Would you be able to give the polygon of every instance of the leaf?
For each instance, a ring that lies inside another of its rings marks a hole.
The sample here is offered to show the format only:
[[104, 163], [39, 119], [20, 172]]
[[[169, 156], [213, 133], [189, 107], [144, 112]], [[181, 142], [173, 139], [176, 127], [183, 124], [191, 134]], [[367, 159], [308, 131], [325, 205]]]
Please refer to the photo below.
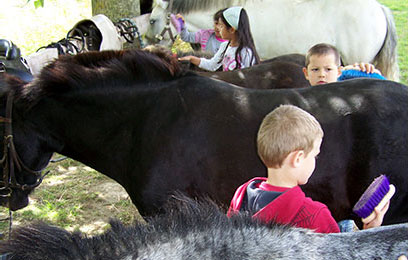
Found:
[[44, 0], [35, 0], [34, 3], [35, 8], [44, 7]]

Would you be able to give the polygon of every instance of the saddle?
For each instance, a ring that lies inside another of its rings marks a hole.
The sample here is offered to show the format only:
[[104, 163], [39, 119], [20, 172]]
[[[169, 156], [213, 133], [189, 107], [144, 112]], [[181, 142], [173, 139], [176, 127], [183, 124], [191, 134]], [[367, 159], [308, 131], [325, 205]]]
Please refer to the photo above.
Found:
[[0, 77], [2, 77], [2, 74], [6, 72], [13, 75], [18, 77], [23, 80], [27, 82], [31, 81], [33, 77], [32, 76], [29, 69], [21, 55], [20, 49], [11, 41], [6, 39], [0, 39]]
[[10, 41], [5, 39], [0, 39], [0, 56], [5, 58], [7, 60], [12, 60], [16, 59], [20, 57], [20, 49]]

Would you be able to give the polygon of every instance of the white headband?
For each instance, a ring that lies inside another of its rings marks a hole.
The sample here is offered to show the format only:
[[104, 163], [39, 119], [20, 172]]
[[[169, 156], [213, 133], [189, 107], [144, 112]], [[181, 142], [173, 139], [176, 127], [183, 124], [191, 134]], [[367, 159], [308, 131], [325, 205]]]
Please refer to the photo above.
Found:
[[241, 7], [235, 6], [237, 7], [231, 7], [224, 11], [223, 14], [223, 15], [225, 19], [233, 28], [237, 30], [238, 28], [239, 20], [242, 7]]

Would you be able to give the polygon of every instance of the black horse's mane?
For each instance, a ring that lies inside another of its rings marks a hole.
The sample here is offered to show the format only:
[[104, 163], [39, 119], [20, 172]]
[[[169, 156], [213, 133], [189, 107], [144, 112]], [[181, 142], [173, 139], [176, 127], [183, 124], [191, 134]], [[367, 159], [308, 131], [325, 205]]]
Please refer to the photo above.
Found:
[[242, 5], [247, 1], [245, 0], [171, 0], [173, 1], [172, 6], [172, 10], [170, 10], [174, 13], [180, 13], [187, 14], [194, 11], [205, 11], [209, 9], [209, 8], [213, 8], [215, 7], [220, 9], [236, 5]]
[[61, 56], [57, 59], [43, 68], [41, 72], [35, 80], [27, 84], [16, 78], [11, 76], [7, 78], [8, 88], [15, 92], [15, 98], [34, 101], [43, 96], [54, 95], [75, 89], [112, 87], [113, 86], [133, 86], [139, 83], [145, 83], [171, 80], [183, 75], [184, 71], [179, 65], [177, 59], [172, 56], [170, 52], [166, 52], [161, 49], [156, 49], [152, 51], [134, 50], [89, 52], [76, 55], [67, 55]]

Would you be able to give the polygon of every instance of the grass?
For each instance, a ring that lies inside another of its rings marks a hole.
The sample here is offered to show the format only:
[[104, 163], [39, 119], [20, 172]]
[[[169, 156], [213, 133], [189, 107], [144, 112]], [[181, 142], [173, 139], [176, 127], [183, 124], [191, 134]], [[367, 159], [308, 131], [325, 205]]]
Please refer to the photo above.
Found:
[[394, 19], [396, 25], [398, 38], [398, 47], [399, 61], [398, 61], [400, 69], [401, 74], [400, 81], [406, 85], [408, 85], [408, 1], [394, 0], [379, 0], [379, 2], [391, 9], [392, 13], [393, 13]]
[[[14, 213], [13, 225], [17, 226], [40, 220], [71, 230], [79, 230], [88, 234], [100, 233], [108, 227], [109, 218], [118, 218], [127, 224], [136, 221], [140, 221], [140, 217], [123, 188], [114, 181], [90, 168], [70, 159], [58, 163], [51, 163], [48, 168], [51, 172], [30, 197], [30, 205], [25, 208]], [[2, 8], [0, 8], [0, 38], [12, 39], [21, 49], [24, 56], [36, 51], [39, 47], [47, 45], [51, 42], [61, 40], [70, 28], [80, 20], [91, 16], [91, 0], [45, 0], [45, 8], [34, 9], [32, 0], [27, 5], [27, 0], [7, 0], [2, 2]], [[397, 28], [399, 55], [399, 64], [401, 72], [401, 83], [408, 84], [408, 1], [394, 0], [379, 0], [392, 10]], [[8, 222], [0, 222], [0, 232], [7, 233], [8, 227]], [[0, 211], [0, 219], [8, 216], [8, 211], [4, 207]]]
[[[101, 232], [107, 227], [109, 219], [116, 218], [128, 224], [141, 219], [136, 209], [124, 189], [114, 181], [92, 169], [77, 162], [71, 159], [67, 159], [58, 163], [51, 163], [47, 168], [50, 172], [43, 182], [30, 197], [30, 202], [29, 206], [13, 213], [13, 226], [23, 225], [35, 221], [42, 221], [62, 227], [72, 231], [79, 230], [88, 234], [95, 234]], [[8, 226], [8, 222], [0, 222], [0, 232], [7, 233]], [[0, 219], [4, 218], [8, 216], [8, 210], [2, 208], [0, 212]]]

